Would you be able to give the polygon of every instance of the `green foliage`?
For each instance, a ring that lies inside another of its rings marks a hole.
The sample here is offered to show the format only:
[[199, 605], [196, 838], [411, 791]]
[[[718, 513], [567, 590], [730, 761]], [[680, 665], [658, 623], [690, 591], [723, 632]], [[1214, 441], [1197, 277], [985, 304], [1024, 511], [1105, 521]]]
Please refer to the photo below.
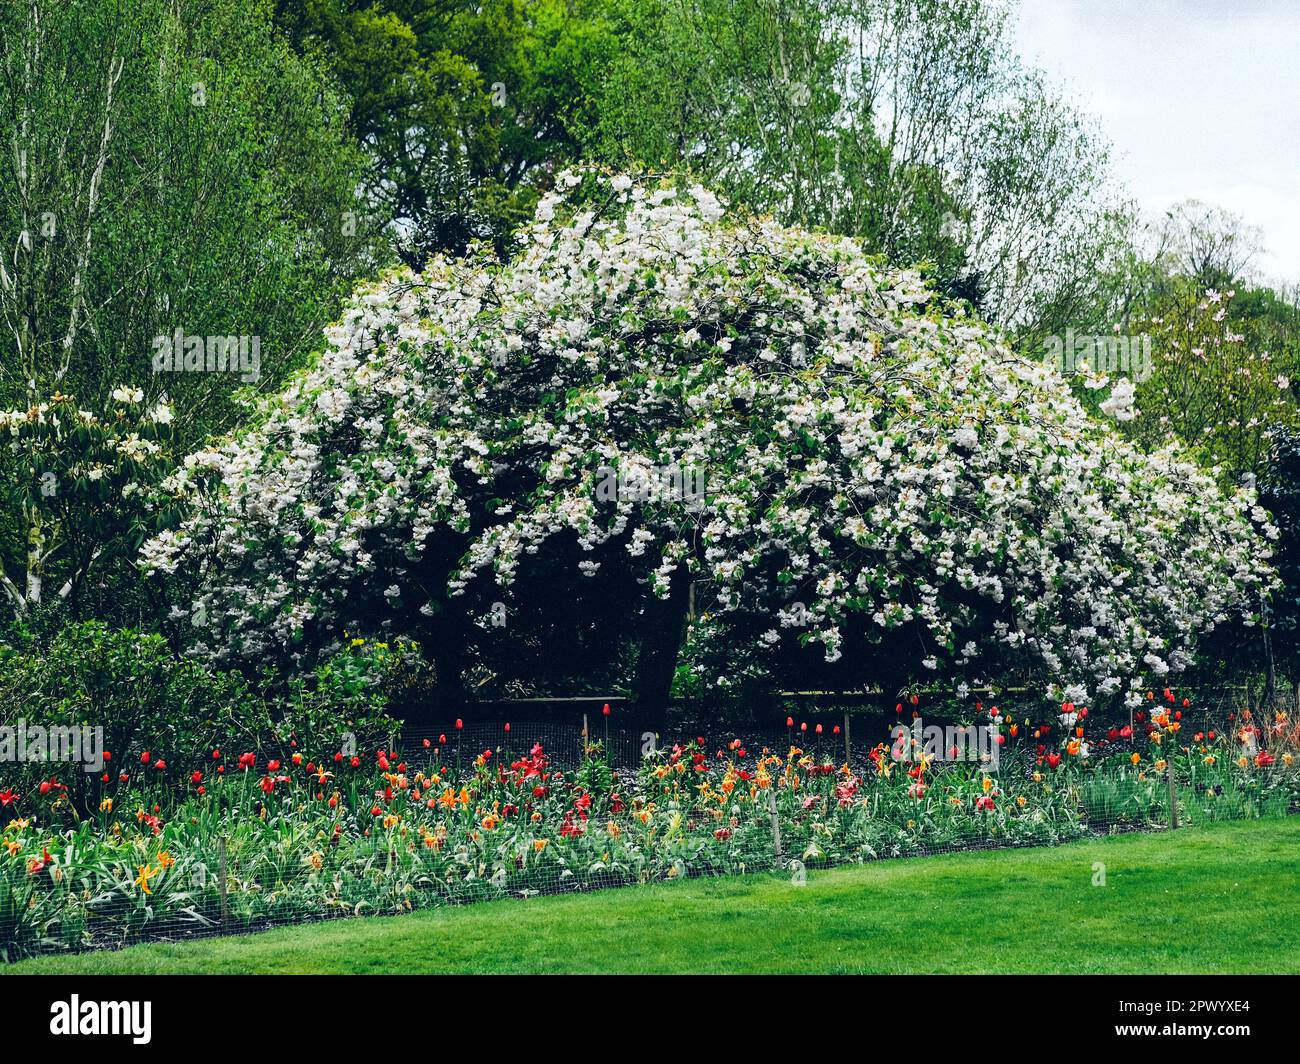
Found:
[[0, 0], [0, 139], [7, 147], [0, 161], [0, 351], [4, 355], [0, 395], [8, 405], [24, 405], [58, 389], [94, 409], [119, 385], [139, 386], [150, 403], [165, 393], [177, 406], [176, 432], [188, 442], [230, 425], [237, 409], [232, 394], [249, 383], [230, 373], [153, 373], [152, 340], [181, 328], [188, 334], [258, 336], [263, 354], [260, 384], [271, 385], [304, 357], [341, 291], [374, 265], [371, 249], [355, 192], [362, 156], [346, 139], [341, 102], [312, 63], [303, 61], [274, 33], [266, 0], [80, 0], [74, 4]]
[[575, 131], [586, 152], [607, 162], [685, 167], [735, 201], [779, 220], [859, 237], [894, 265], [927, 263], [941, 292], [973, 301], [986, 317], [1002, 324], [1057, 323], [1081, 302], [1091, 300], [1129, 209], [1104, 188], [1105, 145], [1094, 125], [1013, 54], [1006, 5], [959, 0], [612, 0], [594, 5], [618, 34], [618, 54], [595, 84], [594, 126]]
[[796, 0], [550, 0], [435, 3], [431, 0], [278, 0], [276, 17], [300, 52], [321, 57], [350, 98], [350, 128], [371, 159], [366, 186], [408, 265], [420, 268], [433, 250], [461, 250], [474, 239], [488, 239], [503, 256], [555, 171], [582, 157], [614, 165], [685, 168], [738, 203], [781, 220], [861, 237], [893, 264], [926, 263], [944, 294], [970, 299], [998, 322], [1022, 322], [1062, 313], [1093, 297], [1128, 210], [1102, 189], [1106, 150], [1095, 128], [1013, 55], [1005, 5], [967, 0]]
[[168, 801], [192, 789], [190, 775], [197, 770], [205, 777], [217, 766], [212, 751], [262, 751], [286, 759], [299, 747], [329, 751], [377, 749], [388, 742], [398, 725], [384, 713], [390, 695], [416, 677], [409, 648], [354, 643], [278, 688], [274, 673], [255, 683], [235, 672], [220, 671], [176, 656], [162, 636], [109, 628], [99, 621], [69, 625], [46, 638], [19, 627], [0, 648], [0, 726], [103, 728], [103, 747], [112, 757], [96, 772], [84, 771], [80, 764], [16, 763], [0, 765], [0, 784], [24, 794], [35, 793], [43, 781], [56, 781], [50, 799], [76, 818], [94, 813], [104, 798], [115, 799], [135, 785], [149, 797]]
[[1252, 292], [1238, 300], [1236, 293], [1201, 289], [1194, 280], [1171, 282], [1167, 293], [1152, 305], [1147, 327], [1152, 338], [1154, 373], [1137, 390], [1137, 405], [1142, 414], [1131, 423], [1130, 433], [1152, 448], [1173, 436], [1191, 449], [1207, 467], [1216, 467], [1230, 484], [1264, 472], [1276, 431], [1296, 422], [1297, 410], [1290, 379], [1300, 371], [1296, 357], [1300, 334], [1300, 310], [1280, 303], [1272, 293]]
[[[423, 665], [417, 648], [409, 643], [366, 642], [356, 638], [331, 655], [322, 659], [312, 671], [290, 673], [285, 691], [274, 699], [275, 739], [286, 749], [299, 748], [336, 751], [346, 746], [360, 751], [377, 749], [389, 742], [399, 726], [385, 711], [391, 700], [417, 692], [428, 680], [427, 667]], [[276, 683], [277, 673], [269, 672], [264, 679], [268, 687]]]
[[[274, 32], [265, 0], [80, 0], [74, 3], [0, 0], [0, 281], [0, 410], [51, 407], [42, 461], [33, 463], [35, 424], [7, 426], [25, 437], [0, 470], [10, 497], [0, 529], [0, 561], [11, 571], [51, 569], [57, 592], [70, 580], [72, 615], [136, 620], [147, 610], [130, 571], [108, 563], [135, 544], [122, 530], [133, 522], [133, 500], [117, 493], [136, 474], [102, 451], [135, 422], [110, 403], [110, 393], [125, 386], [140, 390], [139, 410], [168, 399], [174, 416], [167, 433], [186, 447], [235, 422], [241, 391], [273, 385], [305, 357], [343, 290], [377, 261], [356, 191], [363, 158], [344, 130], [342, 104], [313, 63], [299, 58]], [[260, 350], [258, 373], [156, 372], [153, 340], [180, 332], [197, 337], [256, 337]], [[55, 474], [58, 495], [45, 495], [43, 526], [25, 502], [46, 473]], [[106, 465], [113, 469], [88, 489], [75, 473]], [[93, 427], [75, 412], [108, 410], [103, 426]]]
[[[213, 672], [198, 663], [176, 659], [163, 637], [126, 630], [112, 630], [99, 621], [67, 626], [49, 640], [38, 640], [19, 631], [8, 644], [0, 644], [0, 723], [14, 728], [20, 719], [29, 727], [102, 727], [104, 749], [113, 756], [99, 772], [85, 772], [80, 764], [5, 764], [5, 784], [25, 793], [52, 777], [65, 787], [69, 807], [83, 814], [104, 795], [115, 793], [117, 776], [158, 771], [130, 761], [144, 749], [165, 760], [171, 779], [178, 779], [183, 765], [171, 762], [182, 751], [192, 760], [223, 743], [255, 746], [272, 731], [270, 708], [238, 674]], [[110, 786], [102, 785], [101, 774], [110, 774]]]
[[491, 0], [485, 3], [443, 3], [432, 0], [277, 0], [276, 18], [300, 53], [319, 57], [349, 96], [349, 129], [368, 156], [365, 188], [405, 263], [419, 268], [435, 250], [462, 251], [472, 240], [489, 239], [504, 253], [514, 230], [530, 216], [540, 185], [557, 163], [572, 158], [577, 144], [569, 131], [591, 125], [588, 81], [612, 55], [613, 42], [599, 18], [580, 17], [566, 0]]
[[48, 401], [24, 410], [0, 411], [0, 427], [8, 431], [9, 445], [0, 454], [0, 485], [8, 507], [10, 542], [0, 541], [0, 582], [10, 614], [28, 623], [43, 623], [51, 612], [79, 612], [89, 602], [102, 601], [102, 589], [109, 584], [120, 587], [131, 582], [135, 553], [156, 517], [148, 505], [154, 487], [175, 466], [173, 412], [165, 403], [144, 409], [142, 390], [122, 388], [115, 390], [102, 417], [80, 408], [72, 397], [57, 393]]

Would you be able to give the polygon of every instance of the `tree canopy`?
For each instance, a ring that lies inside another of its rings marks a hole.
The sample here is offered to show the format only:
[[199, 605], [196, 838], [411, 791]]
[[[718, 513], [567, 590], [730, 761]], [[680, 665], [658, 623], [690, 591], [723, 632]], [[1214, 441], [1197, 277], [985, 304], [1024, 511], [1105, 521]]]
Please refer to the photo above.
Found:
[[958, 305], [944, 303], [914, 271], [886, 268], [854, 239], [822, 235], [733, 212], [699, 185], [580, 169], [562, 176], [505, 264], [484, 250], [466, 259], [435, 257], [421, 274], [398, 270], [362, 292], [328, 334], [326, 350], [235, 434], [191, 455], [165, 486], [184, 516], [145, 545], [145, 567], [176, 577], [182, 618], [200, 650], [220, 660], [307, 657], [357, 631], [393, 631], [419, 638], [437, 655], [475, 629], [489, 641], [496, 602], [508, 609], [512, 584], [541, 570], [554, 598], [588, 585], [640, 587], [622, 608], [644, 612], [640, 652], [671, 672], [677, 645], [663, 663], [645, 641], [683, 611], [686, 584], [698, 583], [697, 605], [766, 654], [784, 646], [813, 648], [851, 684], [885, 662], [895, 678], [1021, 672], [1082, 701], [1086, 692], [1135, 697], [1147, 680], [1186, 666], [1196, 635], [1256, 605], [1268, 578], [1265, 516], [1246, 489], [1228, 493], [1173, 449], [1145, 454], [1086, 413], [1051, 367], [1015, 355]]

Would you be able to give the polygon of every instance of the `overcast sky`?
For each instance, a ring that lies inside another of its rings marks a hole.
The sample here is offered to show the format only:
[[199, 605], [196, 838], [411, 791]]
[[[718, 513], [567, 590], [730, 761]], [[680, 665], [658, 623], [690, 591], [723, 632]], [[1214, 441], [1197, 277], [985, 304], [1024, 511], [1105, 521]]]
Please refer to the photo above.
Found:
[[1015, 29], [1020, 55], [1049, 74], [1098, 118], [1115, 149], [1114, 174], [1147, 213], [1157, 216], [1178, 199], [1197, 198], [1227, 207], [1261, 229], [1266, 253], [1257, 266], [1267, 279], [1300, 282], [1300, 0], [1021, 0]]

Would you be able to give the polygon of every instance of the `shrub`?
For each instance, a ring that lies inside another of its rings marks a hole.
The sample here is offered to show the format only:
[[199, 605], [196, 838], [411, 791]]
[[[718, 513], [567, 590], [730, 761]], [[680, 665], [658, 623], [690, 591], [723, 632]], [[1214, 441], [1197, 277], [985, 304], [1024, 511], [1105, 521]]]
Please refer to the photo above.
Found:
[[407, 656], [404, 649], [355, 641], [279, 689], [269, 673], [256, 682], [236, 672], [218, 670], [200, 661], [178, 657], [162, 636], [88, 622], [65, 626], [44, 645], [21, 630], [0, 646], [0, 726], [15, 730], [13, 743], [20, 743], [16, 728], [102, 728], [104, 760], [92, 773], [79, 764], [23, 760], [23, 749], [13, 749], [8, 763], [0, 763], [0, 789], [23, 793], [43, 792], [60, 798], [56, 808], [75, 819], [93, 813], [103, 800], [134, 784], [146, 783], [150, 795], [184, 793], [194, 789], [193, 774], [210, 768], [213, 751], [256, 751], [287, 758], [298, 745], [335, 749], [348, 745], [373, 749], [397, 729], [384, 712], [389, 692], [402, 674]]

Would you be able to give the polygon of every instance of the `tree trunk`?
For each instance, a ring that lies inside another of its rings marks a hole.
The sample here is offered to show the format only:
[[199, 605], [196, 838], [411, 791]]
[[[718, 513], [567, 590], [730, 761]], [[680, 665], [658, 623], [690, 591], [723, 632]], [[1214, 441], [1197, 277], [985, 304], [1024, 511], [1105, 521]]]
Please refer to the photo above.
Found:
[[653, 598], [646, 607], [642, 622], [639, 650], [632, 691], [637, 714], [647, 728], [662, 733], [666, 725], [666, 714], [690, 599], [689, 589], [691, 582], [685, 570], [679, 570], [672, 575], [668, 599]]
[[46, 540], [39, 510], [33, 509], [31, 513], [28, 540], [25, 601], [24, 606], [40, 605], [42, 598], [44, 551]]
[[433, 661], [435, 672], [432, 706], [434, 713], [442, 717], [459, 716], [465, 705], [466, 697], [462, 674], [467, 663], [466, 647], [467, 631], [461, 617], [446, 610], [440, 616], [437, 623], [431, 626], [432, 634], [427, 645], [429, 656]]

